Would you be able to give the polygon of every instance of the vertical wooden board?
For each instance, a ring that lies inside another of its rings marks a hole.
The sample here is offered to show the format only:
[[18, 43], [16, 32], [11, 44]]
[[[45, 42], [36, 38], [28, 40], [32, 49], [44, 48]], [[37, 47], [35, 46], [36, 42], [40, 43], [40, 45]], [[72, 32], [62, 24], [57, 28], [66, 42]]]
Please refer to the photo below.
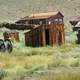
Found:
[[62, 26], [63, 32], [63, 36], [62, 34], [63, 38], [63, 45], [65, 42], [65, 36], [64, 27], [64, 23]]
[[36, 28], [33, 33], [33, 47], [37, 47], [38, 45], [38, 34]]
[[53, 46], [55, 43], [55, 25], [52, 25], [53, 30], [52, 34], [53, 42]]
[[27, 46], [30, 46], [31, 41], [30, 32], [26, 38], [26, 42]]
[[35, 41], [34, 43], [34, 38], [35, 34], [33, 30], [31, 30], [31, 40], [30, 44], [31, 42], [30, 46], [34, 47]]
[[25, 44], [26, 46], [30, 46], [30, 33], [26, 33], [25, 36]]
[[54, 26], [52, 25], [51, 24], [50, 33], [50, 43], [52, 47], [54, 43], [53, 39], [54, 35], [54, 29], [53, 31]]
[[26, 46], [30, 46], [31, 40], [30, 33], [25, 33], [25, 44]]
[[62, 43], [66, 42], [65, 41], [65, 37], [64, 30], [64, 24], [62, 24], [61, 27], [62, 39]]
[[38, 41], [40, 47], [41, 45], [41, 35], [40, 30], [39, 28], [38, 37]]
[[46, 45], [45, 36], [45, 28], [44, 27], [46, 26], [42, 26], [42, 46], [45, 46]]
[[26, 43], [28, 42], [27, 38], [28, 38], [26, 33], [24, 34], [25, 36], [25, 46], [29, 45]]
[[42, 40], [41, 42], [42, 38], [41, 30], [43, 30], [39, 28], [37, 31], [37, 35], [38, 43], [37, 41], [38, 45], [37, 44], [38, 47], [42, 45]]
[[57, 25], [55, 23], [54, 31], [54, 35], [55, 43], [54, 44], [58, 43], [57, 42]]
[[29, 44], [29, 46], [33, 46], [33, 35], [31, 31], [29, 41], [30, 41]]
[[53, 26], [49, 25], [49, 44], [52, 45], [52, 28], [51, 27]]
[[61, 37], [62, 39], [61, 34], [61, 27], [59, 23], [58, 25], [58, 44], [61, 44]]
[[42, 40], [41, 42], [42, 39], [42, 35], [41, 37], [42, 33], [41, 35], [41, 29], [39, 29], [38, 36], [38, 42], [40, 47], [42, 44]]
[[62, 24], [60, 25], [62, 36], [61, 34], [62, 42], [63, 44], [65, 41], [64, 29], [64, 25]]
[[32, 46], [34, 46], [34, 32], [35, 31], [31, 30], [30, 41], [30, 46], [34, 47]]
[[56, 37], [57, 33], [57, 30], [56, 29], [57, 25], [55, 23], [54, 30], [54, 44], [58, 43], [57, 42], [57, 35]]
[[25, 34], [25, 43], [27, 47], [29, 45], [28, 42], [29, 44], [28, 39], [29, 39], [28, 35]]
[[58, 43], [59, 34], [58, 36], [58, 31], [57, 27], [58, 29], [58, 25], [57, 23], [55, 28], [56, 32], [55, 30], [56, 38], [56, 42], [55, 42], [57, 46]]
[[37, 42], [36, 43], [36, 47], [39, 47], [39, 30], [37, 28], [36, 36]]
[[32, 47], [38, 47], [39, 42], [38, 41], [38, 29], [35, 29], [31, 31], [32, 37]]
[[26, 34], [24, 34], [25, 38], [25, 47], [26, 45]]
[[63, 41], [62, 36], [62, 26], [63, 25], [59, 24], [59, 45], [63, 44], [62, 43], [62, 39]]
[[41, 46], [40, 45], [40, 31], [38, 27], [37, 32], [37, 47]]

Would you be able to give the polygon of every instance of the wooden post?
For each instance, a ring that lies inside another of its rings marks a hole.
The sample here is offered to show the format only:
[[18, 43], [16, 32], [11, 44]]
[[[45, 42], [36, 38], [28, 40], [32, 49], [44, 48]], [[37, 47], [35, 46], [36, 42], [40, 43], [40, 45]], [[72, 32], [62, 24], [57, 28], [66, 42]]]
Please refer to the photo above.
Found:
[[62, 44], [66, 43], [65, 42], [65, 38], [64, 29], [64, 24], [61, 25], [62, 30], [61, 28], [62, 34]]
[[42, 46], [45, 46], [46, 45], [45, 34], [45, 29], [43, 25], [42, 28]]
[[52, 42], [54, 46], [55, 43], [55, 24], [53, 24], [52, 27]]

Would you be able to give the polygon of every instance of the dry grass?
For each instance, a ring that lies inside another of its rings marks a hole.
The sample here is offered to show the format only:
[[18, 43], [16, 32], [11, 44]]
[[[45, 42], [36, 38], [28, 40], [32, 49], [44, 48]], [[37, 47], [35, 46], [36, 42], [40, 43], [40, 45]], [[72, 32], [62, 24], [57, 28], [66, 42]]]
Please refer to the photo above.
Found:
[[[0, 53], [0, 68], [6, 71], [4, 72], [7, 72], [7, 76], [3, 79], [5, 80], [9, 80], [8, 79], [13, 80], [16, 76], [31, 75], [35, 73], [36, 71], [43, 70], [43, 72], [46, 68], [46, 70], [49, 69], [53, 69], [53, 68], [57, 69], [60, 67], [63, 67], [63, 71], [65, 72], [65, 74], [63, 73], [59, 73], [59, 75], [54, 74], [56, 75], [54, 77], [51, 75], [45, 76], [41, 76], [41, 79], [39, 80], [49, 80], [49, 78], [51, 78], [50, 80], [65, 80], [63, 79], [67, 80], [76, 80], [74, 79], [75, 77], [77, 78], [78, 76], [78, 70], [75, 69], [73, 72], [73, 70], [71, 70], [71, 72], [67, 75], [66, 76], [66, 71], [68, 71], [68, 69], [66, 70], [64, 70], [64, 68], [69, 68], [67, 67], [75, 68], [73, 67], [79, 68], [80, 66], [80, 55], [79, 50], [80, 52], [79, 48], [80, 46], [78, 45], [72, 44], [70, 45], [62, 45], [61, 47], [55, 46], [56, 47], [51, 47], [47, 46], [49, 47], [37, 48], [33, 48], [25, 47], [27, 48], [16, 47], [20, 50], [14, 49], [15, 50], [11, 53], [13, 54], [5, 53]], [[78, 79], [75, 79], [77, 80], [79, 80], [80, 78]], [[74, 71], [76, 72], [73, 74]], [[68, 75], [70, 74], [71, 76]], [[76, 51], [76, 55], [75, 53]], [[60, 70], [56, 70], [58, 71]], [[12, 79], [11, 78], [12, 76]], [[74, 75], [75, 74], [75, 76]]]
[[[34, 74], [38, 75], [38, 79], [40, 80], [80, 80], [79, 73], [80, 75], [80, 46], [73, 43], [69, 44], [61, 45], [63, 46], [58, 46], [50, 47], [50, 46], [38, 48], [25, 47], [24, 44], [24, 37], [22, 35], [23, 35], [23, 31], [20, 35], [21, 35], [21, 41], [20, 39], [21, 42], [19, 43], [13, 42], [14, 49], [12, 53], [11, 54], [7, 53], [0, 53], [0, 73], [2, 80], [25, 80], [23, 79], [17, 79], [18, 76], [22, 77], [26, 76], [30, 76], [30, 75], [34, 77], [35, 78]], [[45, 74], [45, 70], [51, 70], [50, 72], [48, 71]], [[39, 78], [40, 76], [40, 79]]]

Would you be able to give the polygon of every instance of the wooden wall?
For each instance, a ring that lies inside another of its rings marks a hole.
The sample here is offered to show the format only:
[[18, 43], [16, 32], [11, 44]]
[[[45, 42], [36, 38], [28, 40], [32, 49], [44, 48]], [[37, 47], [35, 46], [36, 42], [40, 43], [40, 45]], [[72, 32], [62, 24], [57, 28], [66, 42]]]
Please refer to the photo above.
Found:
[[41, 36], [42, 33], [40, 29], [41, 28], [35, 28], [37, 29], [33, 29], [27, 33], [25, 33], [25, 45], [28, 46], [37, 47], [42, 46], [42, 34]]
[[64, 24], [52, 24], [54, 25], [50, 24], [52, 25], [45, 26], [47, 27], [43, 26], [42, 31], [42, 43], [44, 47], [46, 45], [45, 34], [45, 30], [48, 29], [49, 29], [49, 42], [51, 46], [52, 44], [52, 46], [56, 44], [60, 45], [61, 44], [65, 43], [65, 39], [64, 28]]
[[46, 32], [45, 34], [46, 28], [49, 32], [49, 45], [53, 46], [54, 45], [59, 45], [64, 44], [65, 40], [64, 28], [64, 24], [53, 24], [49, 25], [46, 25], [40, 26], [36, 29], [32, 29], [30, 32], [26, 33], [25, 34], [25, 45], [28, 46], [34, 46], [32, 47], [37, 46], [35, 47], [42, 46], [46, 46], [47, 45], [46, 42]]

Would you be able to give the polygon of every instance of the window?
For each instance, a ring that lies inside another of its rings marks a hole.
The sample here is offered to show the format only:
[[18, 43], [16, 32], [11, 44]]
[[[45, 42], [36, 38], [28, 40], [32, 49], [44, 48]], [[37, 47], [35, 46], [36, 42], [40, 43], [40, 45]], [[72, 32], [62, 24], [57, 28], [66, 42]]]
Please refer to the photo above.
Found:
[[59, 19], [55, 19], [56, 23], [58, 20]]
[[39, 25], [42, 25], [42, 21], [38, 22], [41, 24]]
[[59, 19], [59, 23], [62, 24], [63, 23], [63, 19]]
[[51, 24], [51, 21], [49, 21], [49, 24]]
[[60, 19], [58, 20], [61, 22], [64, 20]]

